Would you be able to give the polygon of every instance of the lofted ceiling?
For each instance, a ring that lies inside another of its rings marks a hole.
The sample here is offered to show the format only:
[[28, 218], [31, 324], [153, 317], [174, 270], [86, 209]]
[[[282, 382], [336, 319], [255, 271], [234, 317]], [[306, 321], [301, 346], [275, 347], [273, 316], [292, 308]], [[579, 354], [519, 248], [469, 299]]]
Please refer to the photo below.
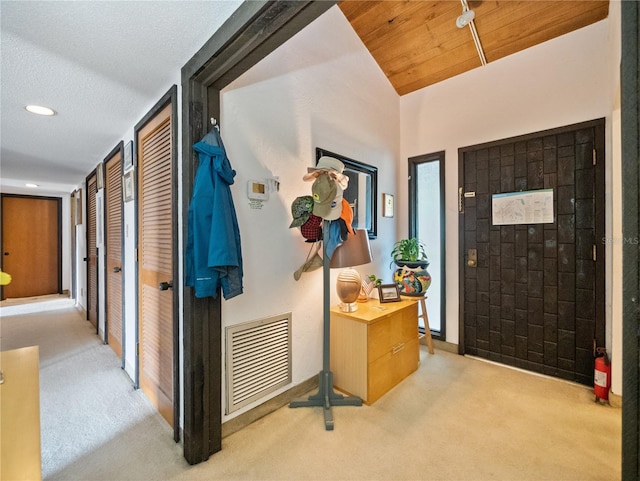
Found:
[[[470, 26], [456, 27], [456, 19], [462, 14], [463, 6], [461, 0], [367, 1], [347, 1], [339, 2], [339, 7], [399, 95], [404, 95], [481, 66], [481, 61], [474, 42]], [[608, 16], [609, 0], [587, 1], [561, 1], [468, 0], [468, 7], [476, 13], [474, 21], [480, 43], [487, 62], [491, 62], [601, 20]]]
[[[180, 83], [180, 69], [240, 5], [242, 0], [120, 1], [108, 0], [44, 1], [0, 0], [1, 120], [0, 181], [4, 192], [34, 181], [50, 192], [70, 192], [121, 141], [128, 141], [134, 126], [173, 83]], [[456, 28], [456, 19], [462, 12], [461, 0], [441, 1], [434, 0], [390, 1], [343, 1], [339, 7], [398, 93], [403, 95], [481, 66], [469, 27]], [[608, 13], [609, 1], [555, 1], [469, 0], [469, 7], [475, 11], [475, 23], [488, 63], [605, 18]], [[56, 110], [58, 115], [48, 118], [38, 117], [24, 111], [24, 106], [31, 103], [44, 104]]]

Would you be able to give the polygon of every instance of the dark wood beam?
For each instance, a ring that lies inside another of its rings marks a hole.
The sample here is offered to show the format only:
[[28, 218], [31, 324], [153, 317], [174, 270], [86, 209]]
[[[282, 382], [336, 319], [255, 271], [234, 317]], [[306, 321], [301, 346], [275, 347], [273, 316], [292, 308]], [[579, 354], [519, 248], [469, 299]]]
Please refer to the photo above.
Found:
[[[208, 119], [213, 117], [220, 121], [220, 90], [248, 70], [335, 4], [333, 1], [246, 1], [236, 11], [182, 69], [183, 100], [182, 105], [182, 134], [183, 238], [187, 239], [187, 216], [198, 160], [191, 147], [211, 128]], [[221, 449], [222, 413], [221, 387], [223, 378], [221, 353], [222, 329], [220, 292], [216, 298], [196, 299], [191, 287], [184, 287], [184, 342], [184, 457], [191, 464], [200, 463]]]
[[622, 417], [622, 480], [640, 480], [640, 278], [640, 257], [638, 248], [640, 207], [640, 122], [639, 117], [640, 101], [640, 40], [640, 2], [622, 2], [622, 58], [621, 67], [622, 165], [622, 185], [623, 285], [623, 394]]

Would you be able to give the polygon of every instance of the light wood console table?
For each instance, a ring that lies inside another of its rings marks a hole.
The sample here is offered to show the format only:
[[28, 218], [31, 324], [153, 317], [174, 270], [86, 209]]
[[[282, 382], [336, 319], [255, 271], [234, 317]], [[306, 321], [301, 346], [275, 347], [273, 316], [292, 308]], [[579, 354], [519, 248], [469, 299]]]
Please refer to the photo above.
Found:
[[3, 381], [0, 385], [0, 432], [0, 479], [16, 481], [25, 480], [33, 481], [41, 479], [40, 409], [39, 378], [39, 350], [36, 345], [19, 349], [0, 352], [0, 369], [3, 375]]
[[335, 387], [341, 391], [361, 398], [367, 404], [372, 404], [383, 395], [418, 368], [419, 361], [418, 316], [418, 303], [413, 300], [404, 300], [388, 303], [381, 303], [377, 300], [370, 300], [364, 303], [358, 303], [358, 311], [350, 313], [343, 312], [337, 307], [333, 307], [330, 314], [331, 332], [330, 355]]

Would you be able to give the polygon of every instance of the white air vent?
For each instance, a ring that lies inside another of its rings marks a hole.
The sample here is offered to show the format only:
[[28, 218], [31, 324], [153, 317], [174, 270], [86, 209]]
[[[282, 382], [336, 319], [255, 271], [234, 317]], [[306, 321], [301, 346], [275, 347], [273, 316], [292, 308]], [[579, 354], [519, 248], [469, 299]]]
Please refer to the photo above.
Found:
[[226, 391], [227, 395], [226, 412], [228, 414], [242, 407], [291, 382], [291, 313], [233, 326], [226, 327]]

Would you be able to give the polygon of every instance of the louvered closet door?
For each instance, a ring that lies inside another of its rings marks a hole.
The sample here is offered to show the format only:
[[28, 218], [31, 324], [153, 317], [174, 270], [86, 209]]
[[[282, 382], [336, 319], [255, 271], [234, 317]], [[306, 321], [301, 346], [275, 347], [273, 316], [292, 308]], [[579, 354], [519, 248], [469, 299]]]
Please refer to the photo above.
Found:
[[122, 168], [121, 155], [119, 151], [105, 163], [105, 179], [106, 197], [105, 201], [106, 211], [106, 253], [107, 259], [106, 282], [106, 304], [107, 342], [118, 356], [122, 358], [123, 307], [122, 288], [122, 266], [123, 262], [122, 255], [122, 184], [121, 180]]
[[138, 205], [139, 239], [138, 243], [139, 273], [139, 370], [140, 386], [165, 419], [173, 426], [173, 363], [173, 293], [171, 289], [161, 290], [159, 284], [172, 282], [174, 278], [172, 267], [174, 254], [173, 215], [172, 180], [171, 104], [145, 125], [138, 135], [138, 183], [139, 201]]
[[96, 329], [98, 324], [98, 271], [96, 237], [96, 208], [97, 178], [95, 174], [87, 180], [87, 318]]

